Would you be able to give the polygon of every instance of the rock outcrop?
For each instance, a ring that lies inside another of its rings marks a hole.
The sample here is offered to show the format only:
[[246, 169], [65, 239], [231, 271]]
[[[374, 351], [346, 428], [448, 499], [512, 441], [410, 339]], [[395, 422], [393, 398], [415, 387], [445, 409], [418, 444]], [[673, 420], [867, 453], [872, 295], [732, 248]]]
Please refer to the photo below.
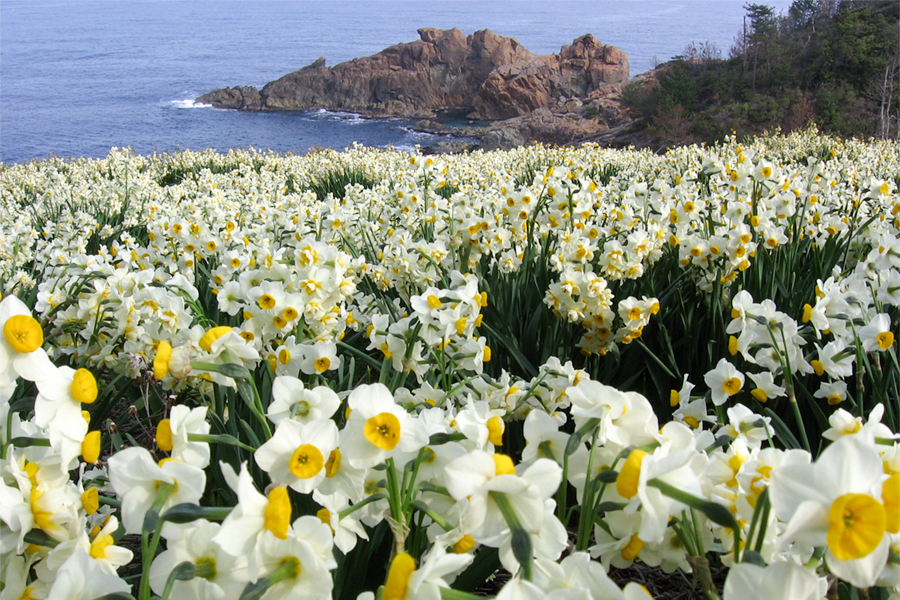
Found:
[[623, 51], [602, 44], [589, 34], [582, 36], [556, 54], [536, 55], [524, 48], [517, 40], [482, 30], [468, 36], [456, 29], [445, 30], [422, 28], [417, 41], [395, 45], [369, 57], [354, 59], [328, 68], [322, 58], [299, 70], [267, 84], [260, 90], [250, 87], [223, 88], [203, 95], [196, 101], [222, 108], [271, 111], [321, 108], [361, 113], [370, 116], [434, 117], [438, 111], [450, 108], [471, 108], [470, 119], [492, 120], [520, 117], [541, 108], [556, 109], [561, 101], [584, 98], [606, 85], [624, 82], [629, 78], [628, 58]]

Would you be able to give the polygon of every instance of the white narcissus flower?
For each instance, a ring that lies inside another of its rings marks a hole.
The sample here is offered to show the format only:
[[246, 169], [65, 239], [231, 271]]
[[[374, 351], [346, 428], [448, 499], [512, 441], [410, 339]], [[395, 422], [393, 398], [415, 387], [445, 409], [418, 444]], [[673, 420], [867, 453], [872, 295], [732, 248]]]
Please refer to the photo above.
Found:
[[576, 427], [580, 427], [590, 419], [601, 419], [600, 432], [598, 436], [598, 443], [604, 443], [607, 438], [605, 431], [611, 426], [611, 422], [625, 413], [628, 405], [628, 398], [625, 393], [596, 381], [586, 380], [565, 390], [567, 396], [572, 403], [572, 414]]
[[748, 375], [756, 387], [750, 392], [752, 396], [760, 402], [765, 402], [770, 399], [780, 397], [785, 395], [786, 391], [784, 387], [775, 384], [773, 372], [768, 371], [764, 371], [759, 373], [748, 373]]
[[[76, 398], [72, 390], [76, 388], [75, 377], [77, 373], [80, 381], [85, 372], [90, 379], [94, 379], [89, 371], [83, 370], [76, 371], [68, 366], [57, 367], [46, 373], [42, 379], [36, 382], [39, 392], [35, 399], [33, 423], [45, 429], [58, 415], [64, 426], [70, 422], [81, 420], [81, 402], [87, 399], [79, 393], [80, 398]], [[96, 380], [93, 380], [93, 396], [91, 402], [96, 398]]]
[[[413, 295], [410, 299], [410, 305], [421, 322], [427, 326], [436, 323], [444, 305], [442, 301], [453, 293], [447, 290], [440, 290], [433, 287], [429, 287], [420, 295]], [[448, 308], [451, 303], [456, 298], [448, 298]]]
[[742, 404], [737, 404], [727, 409], [727, 414], [729, 421], [728, 425], [722, 428], [721, 432], [731, 436], [738, 440], [742, 440], [752, 449], [759, 449], [764, 441], [773, 438], [776, 434], [770, 424], [771, 418], [758, 415]]
[[592, 557], [599, 558], [606, 569], [611, 565], [617, 568], [629, 568], [644, 547], [644, 541], [640, 539], [637, 533], [641, 520], [640, 512], [622, 513], [606, 520], [606, 528], [594, 524], [594, 539], [596, 543], [588, 549]]
[[124, 547], [116, 546], [113, 537], [119, 526], [119, 520], [114, 516], [110, 514], [99, 531], [93, 532], [90, 536], [84, 528], [80, 529], [74, 537], [58, 545], [49, 552], [44, 563], [51, 570], [55, 572], [79, 549], [87, 552], [98, 564], [103, 571], [111, 575], [116, 575], [118, 568], [127, 564], [133, 559], [133, 552]]
[[277, 425], [274, 436], [257, 449], [254, 456], [258, 465], [269, 474], [273, 482], [288, 485], [297, 492], [307, 494], [313, 491], [326, 476], [326, 462], [330, 459], [338, 444], [338, 429], [333, 420], [325, 419], [303, 423], [287, 419]]
[[351, 410], [346, 426], [342, 431], [340, 447], [345, 459], [355, 468], [366, 468], [373, 467], [389, 458], [399, 455], [412, 458], [412, 454], [424, 446], [428, 441], [426, 430], [416, 417], [395, 403], [393, 396], [384, 384], [359, 385], [349, 396], [348, 405]]
[[725, 581], [723, 600], [769, 600], [774, 599], [807, 600], [825, 600], [829, 582], [825, 578], [817, 576], [814, 571], [792, 562], [778, 562], [764, 567], [748, 563], [738, 563], [731, 567]]
[[12, 479], [12, 485], [8, 485], [0, 477], [0, 534], [0, 553], [7, 553], [15, 549], [16, 553], [23, 553], [27, 545], [24, 541], [25, 535], [34, 528], [38, 528], [54, 540], [63, 542], [71, 538], [77, 525], [78, 510], [81, 504], [77, 488], [69, 481], [68, 474], [60, 468], [59, 463], [51, 462], [52, 457], [46, 461], [29, 462], [20, 454], [10, 451], [6, 461], [5, 471]]
[[[443, 545], [438, 543], [433, 545], [423, 557], [418, 568], [410, 555], [404, 553], [397, 555], [391, 565], [385, 589], [385, 598], [401, 598], [405, 600], [441, 600], [441, 589], [450, 587], [445, 577], [456, 575], [473, 561], [474, 555], [467, 553], [462, 554], [448, 553]], [[392, 595], [402, 591], [402, 596]]]
[[313, 500], [323, 507], [317, 513], [318, 518], [324, 523], [328, 524], [334, 534], [334, 544], [342, 552], [346, 554], [354, 549], [359, 539], [368, 540], [368, 534], [360, 522], [360, 511], [355, 511], [342, 518], [340, 512], [350, 507], [350, 498], [338, 492], [331, 494], [323, 494], [318, 490], [313, 490]]
[[321, 419], [331, 418], [340, 406], [340, 399], [334, 391], [325, 386], [318, 386], [312, 389], [307, 389], [300, 380], [294, 377], [280, 376], [275, 378], [272, 388], [272, 394], [273, 400], [269, 406], [267, 416], [271, 421], [277, 425], [285, 419], [291, 419], [303, 423]]
[[[52, 450], [60, 456], [62, 466], [67, 469], [75, 468], [78, 457], [82, 455], [84, 439], [88, 432], [88, 423], [82, 415], [82, 401], [90, 405], [97, 397], [97, 385], [93, 375], [86, 369], [75, 370], [66, 366], [49, 370], [42, 379], [36, 382], [39, 392], [35, 399], [34, 416], [33, 423], [46, 430]], [[90, 388], [86, 393], [84, 388]]]
[[[557, 490], [563, 473], [557, 463], [548, 459], [539, 459], [518, 474], [509, 456], [476, 450], [449, 462], [445, 470], [446, 486], [450, 495], [461, 505], [460, 530], [471, 534], [474, 541], [502, 549], [500, 553], [511, 557], [510, 543], [512, 532], [492, 492], [504, 493], [522, 527], [532, 538], [535, 554], [556, 560], [565, 546], [565, 531], [553, 513], [553, 507], [548, 502]], [[503, 565], [515, 571], [516, 561], [510, 560]]]
[[500, 409], [492, 409], [487, 401], [475, 401], [470, 394], [466, 399], [466, 405], [457, 412], [456, 419], [456, 427], [459, 432], [466, 436], [471, 446], [480, 450], [486, 450], [489, 442], [492, 446], [502, 446], [502, 434], [505, 429], [503, 418], [506, 410]]
[[529, 464], [538, 458], [551, 458], [561, 465], [564, 461], [566, 448], [570, 434], [559, 431], [560, 424], [552, 416], [541, 410], [531, 410], [525, 420], [524, 427], [524, 436], [527, 444], [522, 452], [521, 461], [525, 464]]
[[757, 181], [763, 183], [768, 183], [773, 182], [773, 180], [777, 178], [775, 167], [772, 163], [764, 159], [761, 159], [753, 171], [753, 178]]
[[248, 561], [248, 580], [255, 581], [259, 575], [260, 563], [258, 547], [262, 539], [269, 533], [279, 539], [288, 539], [292, 509], [286, 486], [272, 487], [267, 496], [258, 492], [245, 463], [242, 464], [240, 474], [236, 475], [230, 466], [225, 463], [219, 463], [227, 482], [235, 489], [239, 502], [222, 523], [219, 532], [212, 538], [224, 551], [235, 557], [244, 556]]
[[[172, 458], [203, 469], [209, 465], [210, 457], [210, 448], [207, 442], [189, 441], [188, 434], [195, 434], [208, 435], [210, 430], [210, 424], [206, 421], [207, 407], [198, 407], [191, 409], [183, 405], [176, 405], [171, 409], [169, 418], [160, 422], [157, 431], [157, 441], [162, 450], [170, 452]], [[164, 438], [160, 436], [161, 431], [168, 436]]]
[[820, 349], [816, 344], [818, 351], [818, 364], [813, 360], [813, 368], [820, 367], [822, 371], [835, 379], [839, 379], [850, 377], [853, 372], [853, 366], [856, 356], [855, 348], [851, 347], [848, 352], [848, 346], [842, 340], [839, 339], [828, 342], [825, 346]]
[[815, 463], [786, 465], [773, 472], [769, 490], [771, 502], [778, 518], [787, 523], [781, 542], [782, 548], [794, 541], [813, 546], [826, 546], [825, 560], [832, 573], [859, 588], [866, 588], [874, 585], [888, 558], [891, 533], [897, 533], [897, 521], [889, 519], [882, 497], [886, 476], [872, 435], [861, 432], [841, 437], [824, 450]]
[[711, 391], [713, 403], [717, 406], [724, 404], [727, 399], [740, 391], [744, 383], [744, 375], [734, 367], [730, 362], [723, 358], [717, 364], [715, 368], [704, 375], [704, 380]]
[[0, 593], [0, 600], [16, 600], [45, 598], [48, 590], [48, 584], [38, 579], [29, 583], [32, 575], [31, 571], [32, 563], [40, 557], [34, 555], [27, 558], [21, 554], [8, 557], [0, 567], [0, 580], [4, 581], [5, 586]]
[[278, 582], [271, 585], [265, 595], [266, 600], [291, 600], [297, 598], [312, 600], [327, 600], [331, 598], [334, 582], [330, 572], [337, 566], [332, 554], [331, 530], [315, 516], [306, 516], [296, 519], [284, 540], [271, 535], [265, 535], [259, 542], [257, 548], [260, 558], [260, 574], [270, 577], [277, 572], [282, 577]]
[[884, 351], [892, 347], [895, 341], [895, 336], [894, 332], [897, 327], [892, 327], [890, 316], [884, 313], [880, 313], [871, 319], [867, 325], [859, 329], [857, 333], [865, 351], [865, 352]]
[[300, 364], [300, 369], [304, 374], [311, 375], [322, 374], [330, 370], [336, 370], [341, 365], [336, 353], [337, 348], [335, 343], [330, 341], [317, 341], [312, 345], [302, 345], [302, 351], [303, 357]]
[[172, 589], [172, 596], [180, 599], [217, 600], [239, 596], [248, 581], [239, 579], [236, 575], [246, 564], [246, 559], [230, 555], [212, 540], [221, 528], [219, 524], [201, 519], [192, 523], [174, 526], [167, 524], [166, 535], [166, 550], [155, 558], [150, 569], [150, 582], [152, 590], [158, 595], [163, 593], [169, 575], [176, 566], [185, 561], [193, 563], [198, 575], [190, 580], [177, 580]]
[[205, 471], [197, 467], [174, 459], [161, 461], [160, 466], [145, 448], [133, 447], [122, 450], [111, 456], [108, 462], [110, 482], [115, 493], [121, 498], [122, 504], [121, 511], [123, 524], [127, 533], [141, 533], [145, 514], [151, 507], [156, 499], [160, 482], [174, 486], [173, 491], [160, 510], [160, 515], [167, 509], [177, 504], [188, 503], [196, 504], [202, 496], [206, 483]]
[[547, 597], [561, 600], [568, 598], [631, 600], [651, 600], [652, 597], [647, 590], [637, 583], [630, 583], [622, 590], [610, 579], [605, 568], [601, 563], [592, 560], [587, 552], [574, 552], [558, 563], [544, 559], [536, 559], [534, 566], [534, 583], [547, 594]]
[[[672, 440], [666, 440], [650, 454], [639, 449], [632, 450], [618, 474], [615, 487], [618, 494], [631, 501], [624, 511], [629, 512], [640, 510], [642, 515], [641, 525], [638, 534], [641, 540], [648, 543], [662, 543], [670, 517], [685, 509], [685, 505], [668, 497], [660, 490], [647, 484], [653, 479], [658, 479], [681, 490], [698, 497], [703, 497], [701, 485], [696, 473], [690, 464], [695, 460], [707, 460], [694, 447], [673, 448]], [[672, 422], [668, 424], [664, 430], [678, 427], [688, 429], [679, 423]]]
[[506, 583], [497, 595], [495, 600], [547, 600], [547, 594], [544, 590], [533, 583], [519, 578], [520, 577], [514, 577]]
[[835, 406], [841, 403], [847, 397], [847, 384], [843, 381], [840, 380], [831, 382], [822, 382], [818, 390], [814, 393], [814, 397], [825, 399], [829, 405]]
[[7, 296], [0, 301], [0, 349], [0, 386], [13, 384], [17, 376], [30, 381], [38, 381], [56, 369], [43, 348], [43, 330], [26, 305], [15, 296]]
[[[210, 354], [197, 357], [199, 361], [215, 364], [234, 363], [252, 368], [260, 359], [259, 353], [254, 346], [247, 342], [234, 328], [226, 326], [220, 326], [209, 329], [201, 338], [198, 343], [202, 349]], [[206, 373], [215, 383], [223, 386], [235, 388], [236, 384], [233, 379], [214, 371], [205, 371], [198, 369], [193, 371], [194, 374]]]
[[838, 409], [829, 417], [828, 422], [831, 427], [821, 434], [825, 438], [834, 441], [843, 436], [864, 433], [876, 438], [895, 439], [900, 439], [900, 434], [894, 434], [889, 427], [881, 422], [885, 409], [884, 404], [877, 404], [869, 414], [868, 418], [864, 423], [862, 417], [856, 417], [844, 409]]
[[47, 600], [91, 600], [114, 593], [128, 593], [131, 589], [130, 585], [117, 576], [105, 572], [98, 563], [83, 549], [79, 548], [73, 554], [60, 568], [47, 596]]
[[580, 427], [590, 419], [595, 418], [600, 420], [597, 444], [604, 444], [611, 441], [622, 446], [641, 445], [653, 442], [652, 434], [658, 430], [657, 419], [648, 400], [636, 392], [621, 392], [615, 388], [590, 380], [584, 380], [566, 389], [565, 393], [572, 403], [572, 414], [576, 427]]

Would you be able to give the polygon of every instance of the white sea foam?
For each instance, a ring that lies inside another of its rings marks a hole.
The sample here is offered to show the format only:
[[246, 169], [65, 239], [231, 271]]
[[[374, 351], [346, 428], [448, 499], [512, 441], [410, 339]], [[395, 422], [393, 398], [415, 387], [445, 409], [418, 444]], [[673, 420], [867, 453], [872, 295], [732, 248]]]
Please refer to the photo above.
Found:
[[344, 124], [359, 124], [368, 121], [355, 113], [340, 111], [332, 111], [320, 108], [311, 112], [309, 116], [315, 120], [338, 121]]
[[170, 105], [175, 108], [185, 109], [198, 108], [210, 108], [213, 106], [211, 104], [201, 103], [196, 102], [192, 99], [184, 99], [182, 100], [174, 100], [170, 101]]

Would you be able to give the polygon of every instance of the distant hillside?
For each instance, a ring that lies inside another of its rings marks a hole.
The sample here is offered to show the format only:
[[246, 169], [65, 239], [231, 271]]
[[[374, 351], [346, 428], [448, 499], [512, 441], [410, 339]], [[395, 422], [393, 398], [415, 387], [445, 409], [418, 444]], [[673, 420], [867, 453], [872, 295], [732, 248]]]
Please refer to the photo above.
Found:
[[786, 14], [776, 15], [771, 7], [760, 4], [746, 4], [745, 29], [737, 34], [729, 59], [722, 60], [720, 50], [709, 44], [689, 44], [683, 55], [659, 67], [654, 76], [630, 83], [623, 92], [622, 101], [640, 129], [660, 147], [693, 142], [714, 142], [736, 130], [739, 134], [758, 134], [778, 128], [786, 132], [816, 124], [821, 131], [845, 137], [900, 138], [900, 1], [795, 0]]

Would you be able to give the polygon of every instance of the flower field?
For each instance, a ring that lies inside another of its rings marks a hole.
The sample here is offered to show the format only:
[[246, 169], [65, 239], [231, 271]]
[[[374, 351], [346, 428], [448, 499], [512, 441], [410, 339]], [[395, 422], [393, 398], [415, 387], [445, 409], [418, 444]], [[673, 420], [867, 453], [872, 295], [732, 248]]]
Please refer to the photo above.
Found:
[[843, 141], [809, 131], [708, 147], [686, 146], [665, 153], [529, 146], [510, 151], [437, 157], [359, 147], [299, 156], [240, 151], [141, 156], [115, 149], [103, 160], [48, 160], [0, 168], [0, 599], [203, 599], [468, 600], [488, 594], [504, 599], [640, 599], [652, 594], [638, 582], [615, 583], [608, 573], [639, 563], [669, 573], [680, 570], [703, 598], [900, 598], [900, 143]]

